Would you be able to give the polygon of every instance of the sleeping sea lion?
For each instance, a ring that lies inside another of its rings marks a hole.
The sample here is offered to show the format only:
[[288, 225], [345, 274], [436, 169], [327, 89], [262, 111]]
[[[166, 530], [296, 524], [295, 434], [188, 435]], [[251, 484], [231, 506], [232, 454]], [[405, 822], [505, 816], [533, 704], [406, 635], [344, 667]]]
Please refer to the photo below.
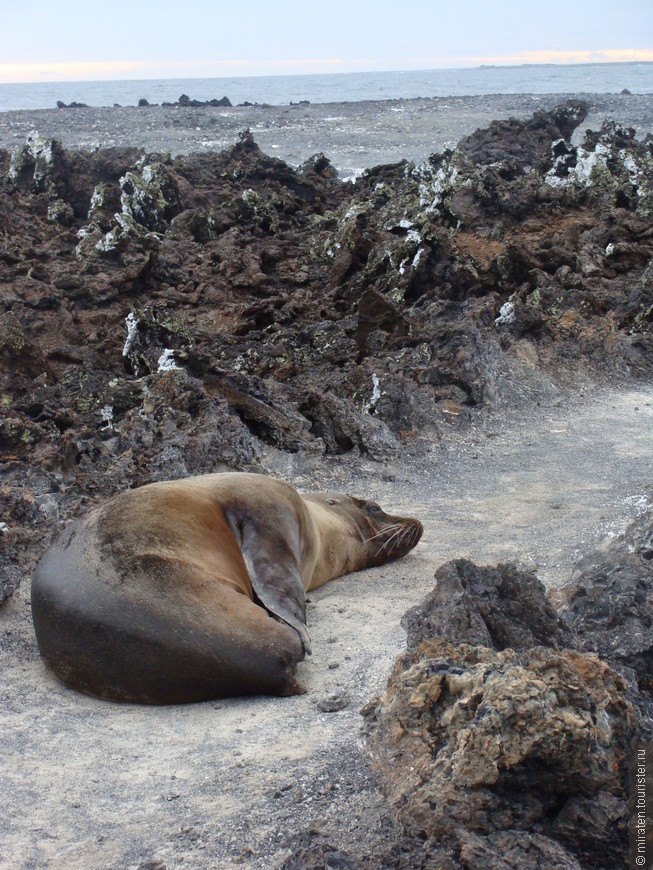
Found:
[[294, 677], [295, 666], [310, 649], [305, 610], [305, 592], [346, 573], [381, 564], [406, 554], [420, 539], [423, 527], [418, 520], [388, 515], [374, 502], [334, 493], [300, 495], [289, 484], [262, 475], [233, 472], [151, 484], [120, 494], [72, 524], [46, 553], [35, 571], [32, 587], [32, 613], [39, 649], [46, 663], [63, 683], [87, 694], [118, 701], [168, 704], [247, 694], [291, 695], [304, 691]]

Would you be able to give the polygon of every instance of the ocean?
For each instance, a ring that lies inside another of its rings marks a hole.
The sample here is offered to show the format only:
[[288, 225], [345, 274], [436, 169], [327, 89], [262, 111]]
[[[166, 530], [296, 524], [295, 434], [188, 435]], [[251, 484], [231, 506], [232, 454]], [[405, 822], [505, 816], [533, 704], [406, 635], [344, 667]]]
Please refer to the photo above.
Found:
[[619, 93], [625, 88], [633, 93], [646, 94], [653, 93], [653, 62], [564, 65], [532, 65], [389, 72], [227, 78], [67, 82], [54, 83], [0, 84], [0, 111], [54, 108], [57, 101], [86, 103], [91, 106], [136, 105], [140, 99], [147, 99], [150, 103], [173, 102], [186, 93], [191, 99], [206, 100], [227, 96], [234, 105], [247, 101], [280, 105], [307, 100], [313, 103], [320, 103], [409, 98], [528, 93], [537, 94], [562, 93]]

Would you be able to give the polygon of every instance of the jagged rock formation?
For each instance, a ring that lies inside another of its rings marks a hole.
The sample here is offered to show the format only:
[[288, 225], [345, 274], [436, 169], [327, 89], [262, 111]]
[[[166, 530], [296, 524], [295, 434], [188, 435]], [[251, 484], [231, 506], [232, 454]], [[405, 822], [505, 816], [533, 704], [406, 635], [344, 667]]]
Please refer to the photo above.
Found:
[[565, 620], [576, 634], [583, 649], [596, 653], [620, 669], [642, 692], [642, 697], [649, 700], [648, 716], [653, 712], [653, 585], [653, 518], [647, 511], [604, 551], [594, 552], [582, 559], [574, 576], [569, 583], [555, 592], [556, 602]]
[[[408, 613], [409, 648], [397, 661], [385, 694], [363, 709], [373, 768], [409, 838], [395, 847], [392, 866], [464, 868], [595, 868], [624, 866], [627, 837], [628, 755], [632, 739], [641, 732], [641, 720], [630, 701], [628, 682], [594, 654], [561, 647], [561, 643], [576, 645], [575, 637], [547, 603], [536, 577], [520, 573], [512, 566], [483, 568], [462, 561], [446, 564], [436, 573], [437, 589], [421, 606]], [[553, 647], [541, 636], [550, 629]], [[535, 596], [532, 611], [525, 605], [531, 595]]]
[[535, 574], [522, 571], [512, 564], [502, 564], [494, 568], [480, 567], [467, 560], [462, 559], [447, 563], [439, 569], [436, 575], [437, 584], [432, 592], [420, 605], [408, 611], [402, 619], [402, 626], [407, 630], [407, 648], [412, 651], [424, 640], [435, 636], [454, 644], [462, 641], [473, 646], [483, 646], [501, 651], [506, 649], [527, 650], [538, 645], [575, 648], [577, 644], [574, 634], [560, 618], [546, 597], [544, 588]]
[[0, 151], [0, 280], [4, 288], [0, 326], [0, 455], [5, 502], [5, 574], [10, 588], [31, 564], [22, 554], [37, 534], [41, 545], [83, 502], [147, 481], [227, 467], [254, 468], [271, 449], [314, 455], [359, 451], [377, 459], [391, 458], [416, 431], [428, 438], [443, 427], [463, 425], [483, 408], [519, 405], [552, 392], [551, 382], [587, 373], [617, 377], [650, 373], [653, 300], [651, 281], [652, 142], [635, 140], [630, 132], [608, 123], [577, 149], [568, 137], [584, 116], [583, 104], [574, 103], [525, 122], [499, 122], [419, 166], [403, 163], [371, 169], [354, 185], [341, 182], [323, 154], [296, 170], [260, 152], [250, 134], [222, 154], [171, 158], [124, 148], [72, 153], [35, 134], [13, 155]]
[[219, 99], [215, 98], [209, 100], [203, 101], [192, 99], [187, 94], [182, 94], [176, 102], [162, 102], [163, 107], [189, 107], [193, 108], [210, 107], [232, 107], [231, 101], [225, 96]]

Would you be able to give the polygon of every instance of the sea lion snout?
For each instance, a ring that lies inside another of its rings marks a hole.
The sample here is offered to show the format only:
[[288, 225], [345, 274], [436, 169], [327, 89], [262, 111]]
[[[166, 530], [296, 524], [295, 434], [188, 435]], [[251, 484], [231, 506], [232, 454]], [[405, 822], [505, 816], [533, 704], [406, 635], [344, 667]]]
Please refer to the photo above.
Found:
[[390, 524], [382, 533], [379, 539], [380, 545], [380, 553], [385, 552], [387, 558], [398, 558], [406, 554], [417, 545], [423, 533], [423, 525], [419, 520], [412, 518], [392, 518], [396, 521]]
[[352, 570], [378, 565], [404, 556], [417, 545], [423, 533], [423, 524], [415, 518], [391, 515], [385, 512], [376, 502], [338, 493], [326, 493], [303, 496], [305, 500], [319, 504], [326, 511], [339, 519], [342, 528], [350, 528], [350, 537], [348, 542], [343, 540], [340, 546], [349, 550], [349, 564], [355, 566]]
[[386, 515], [383, 522], [373, 536], [369, 537], [367, 542], [375, 548], [372, 555], [373, 563], [378, 565], [402, 557], [412, 550], [420, 540], [423, 533], [423, 524], [415, 518], [390, 516]]

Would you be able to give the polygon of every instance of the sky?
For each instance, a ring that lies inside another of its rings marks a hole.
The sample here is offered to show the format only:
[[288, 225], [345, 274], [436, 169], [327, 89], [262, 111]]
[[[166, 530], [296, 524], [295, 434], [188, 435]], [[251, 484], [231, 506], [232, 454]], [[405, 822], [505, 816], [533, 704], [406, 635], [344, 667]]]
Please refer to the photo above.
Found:
[[494, 64], [653, 60], [653, 0], [416, 0], [231, 0], [227, 3], [216, 0], [83, 0], [14, 0], [3, 10], [0, 37], [0, 82], [213, 77], [449, 68]]

